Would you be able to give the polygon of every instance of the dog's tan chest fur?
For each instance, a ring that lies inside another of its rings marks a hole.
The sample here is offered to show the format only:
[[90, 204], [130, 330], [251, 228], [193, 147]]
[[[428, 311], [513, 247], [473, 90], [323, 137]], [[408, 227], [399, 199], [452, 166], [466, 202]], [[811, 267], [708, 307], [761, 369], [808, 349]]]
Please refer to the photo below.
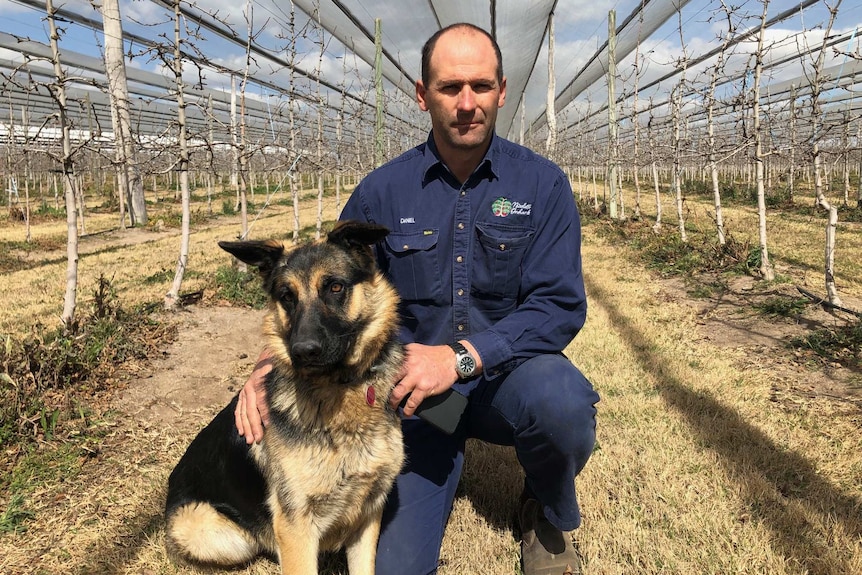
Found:
[[317, 534], [323, 550], [339, 549], [366, 520], [380, 513], [391, 484], [400, 470], [403, 459], [403, 446], [400, 430], [379, 428], [377, 435], [333, 433], [330, 438], [338, 437], [338, 443], [296, 446], [276, 434], [268, 434], [255, 453], [260, 465], [267, 469], [270, 480], [269, 491], [269, 503], [274, 512], [277, 505], [283, 514], [298, 524], [314, 530]]

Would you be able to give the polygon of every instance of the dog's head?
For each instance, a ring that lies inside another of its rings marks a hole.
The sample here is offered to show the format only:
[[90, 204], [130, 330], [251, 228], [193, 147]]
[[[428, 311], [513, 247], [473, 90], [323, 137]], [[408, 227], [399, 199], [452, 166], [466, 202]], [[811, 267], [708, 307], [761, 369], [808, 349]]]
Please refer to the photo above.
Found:
[[265, 288], [271, 299], [265, 330], [269, 338], [268, 344], [277, 361], [288, 363], [296, 372], [311, 375], [318, 373], [360, 373], [370, 369], [386, 343], [393, 337], [397, 328], [397, 296], [394, 289], [378, 270], [370, 246], [383, 239], [390, 231], [385, 227], [367, 223], [341, 222], [323, 240], [288, 248], [276, 241], [219, 242], [219, 246], [240, 260], [259, 269]]

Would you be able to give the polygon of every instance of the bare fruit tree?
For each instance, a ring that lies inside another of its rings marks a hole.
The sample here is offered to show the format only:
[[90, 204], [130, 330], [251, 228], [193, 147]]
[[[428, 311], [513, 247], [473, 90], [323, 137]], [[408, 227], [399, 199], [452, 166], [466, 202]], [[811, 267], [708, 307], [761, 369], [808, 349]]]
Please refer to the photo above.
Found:
[[825, 131], [822, 118], [821, 101], [821, 93], [824, 88], [824, 65], [827, 49], [827, 45], [841, 0], [837, 0], [834, 5], [829, 6], [830, 18], [824, 33], [823, 41], [816, 59], [813, 64], [813, 75], [810, 79], [811, 99], [811, 152], [814, 169], [814, 179], [815, 193], [817, 206], [821, 208], [827, 212], [827, 218], [825, 240], [825, 286], [828, 302], [837, 306], [842, 305], [835, 282], [834, 273], [834, 259], [838, 218], [838, 209], [827, 200], [823, 187], [823, 159], [820, 147], [820, 141], [824, 136]]
[[129, 97], [123, 45], [123, 34], [119, 0], [101, 0], [99, 7], [103, 18], [105, 71], [108, 81], [112, 121], [115, 140], [115, 162], [117, 173], [121, 226], [125, 225], [124, 209], [127, 205], [131, 226], [146, 225], [148, 219], [142, 179], [135, 161], [134, 143], [132, 133]]
[[764, 174], [764, 168], [765, 154], [763, 150], [763, 131], [761, 126], [760, 95], [761, 80], [763, 72], [764, 42], [769, 0], [762, 0], [763, 10], [760, 19], [760, 26], [756, 50], [754, 54], [755, 64], [752, 92], [752, 106], [754, 149], [755, 175], [757, 190], [759, 226], [758, 224], [760, 248], [760, 271], [762, 278], [768, 281], [774, 280], [775, 273], [769, 257], [767, 243], [766, 208]]
[[725, 1], [721, 0], [722, 11], [727, 22], [727, 29], [722, 38], [722, 48], [710, 73], [710, 82], [706, 96], [707, 108], [707, 130], [708, 164], [713, 191], [714, 215], [718, 244], [724, 246], [726, 241], [722, 211], [718, 164], [716, 153], [715, 124], [714, 118], [716, 103], [715, 93], [720, 74], [724, 71], [725, 53], [735, 33], [735, 26], [733, 20], [733, 9], [727, 5]]
[[[189, 171], [190, 157], [186, 116], [186, 105], [184, 92], [183, 71], [183, 59], [181, 47], [181, 19], [180, 0], [174, 0], [174, 30], [172, 58], [169, 63], [174, 74], [177, 106], [177, 124], [179, 129], [178, 140], [178, 157], [175, 167], [178, 174], [182, 206], [182, 225], [180, 249], [175, 275], [171, 288], [165, 296], [164, 305], [166, 309], [175, 309], [179, 301], [179, 293], [188, 261], [190, 241], [190, 200]], [[163, 59], [168, 55], [162, 54]]]
[[680, 8], [679, 15], [679, 25], [678, 29], [682, 54], [679, 59], [677, 65], [681, 72], [679, 80], [672, 93], [673, 148], [673, 171], [672, 186], [674, 191], [680, 237], [683, 242], [687, 242], [687, 236], [683, 208], [682, 175], [682, 137], [681, 132], [682, 120], [682, 103], [684, 88], [686, 84], [686, 73], [688, 61], [683, 33], [682, 12]]
[[46, 0], [47, 19], [50, 31], [50, 43], [55, 81], [50, 87], [51, 94], [57, 107], [57, 120], [62, 136], [62, 155], [57, 159], [61, 165], [65, 199], [67, 231], [67, 256], [66, 281], [63, 310], [61, 316], [62, 323], [68, 329], [72, 328], [76, 307], [76, 300], [78, 277], [78, 240], [74, 153], [71, 137], [71, 125], [67, 116], [68, 110], [66, 92], [67, 76], [61, 64], [58, 42], [60, 37], [55, 20], [55, 10], [52, 0]]

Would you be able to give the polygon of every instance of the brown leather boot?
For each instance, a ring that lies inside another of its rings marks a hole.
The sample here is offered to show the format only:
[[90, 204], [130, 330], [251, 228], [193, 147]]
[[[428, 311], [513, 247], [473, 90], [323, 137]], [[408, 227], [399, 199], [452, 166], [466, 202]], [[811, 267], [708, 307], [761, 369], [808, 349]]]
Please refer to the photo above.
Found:
[[527, 489], [522, 493], [518, 516], [522, 533], [521, 552], [523, 575], [582, 575], [580, 560], [569, 533], [557, 529], [545, 518], [541, 503]]

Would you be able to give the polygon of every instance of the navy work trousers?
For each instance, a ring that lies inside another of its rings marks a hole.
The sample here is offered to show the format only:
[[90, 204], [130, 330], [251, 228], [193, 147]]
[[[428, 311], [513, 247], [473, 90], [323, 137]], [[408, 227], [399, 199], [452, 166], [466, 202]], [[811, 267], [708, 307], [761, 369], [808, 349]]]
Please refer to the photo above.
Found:
[[436, 573], [443, 534], [452, 506], [463, 466], [466, 438], [473, 438], [499, 445], [514, 446], [516, 455], [524, 471], [526, 484], [543, 505], [546, 518], [560, 530], [569, 531], [579, 527], [580, 515], [573, 480], [587, 462], [595, 442], [595, 405], [600, 399], [589, 382], [567, 358], [560, 354], [538, 356], [524, 362], [507, 375], [488, 380], [482, 377], [454, 387], [469, 397], [469, 404], [456, 433], [449, 437], [416, 417], [402, 421], [407, 459], [388, 500], [378, 547], [376, 575], [426, 575]]

